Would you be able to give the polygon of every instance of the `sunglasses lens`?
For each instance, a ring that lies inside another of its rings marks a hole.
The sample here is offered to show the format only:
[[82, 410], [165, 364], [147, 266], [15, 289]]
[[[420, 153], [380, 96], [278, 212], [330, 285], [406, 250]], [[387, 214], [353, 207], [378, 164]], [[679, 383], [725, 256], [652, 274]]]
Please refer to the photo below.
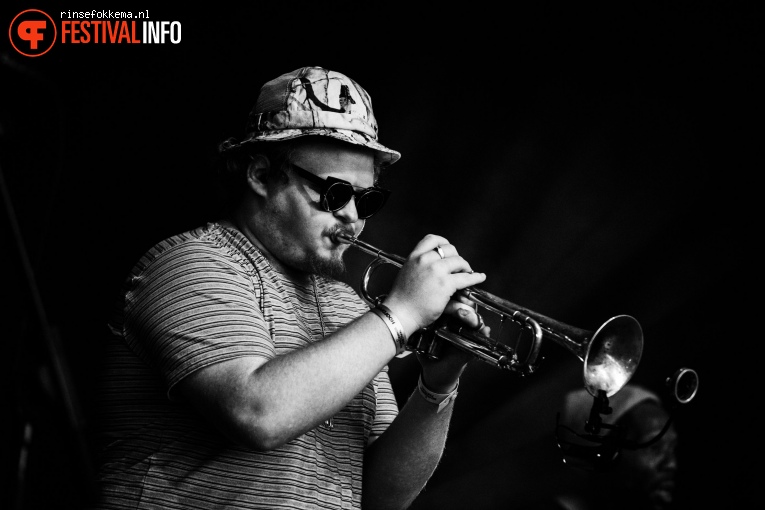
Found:
[[357, 199], [356, 207], [359, 218], [364, 219], [369, 218], [380, 210], [386, 202], [387, 196], [379, 190], [369, 189], [362, 194], [362, 196]]
[[325, 207], [329, 212], [333, 212], [343, 208], [353, 197], [354, 193], [353, 187], [350, 184], [340, 183], [334, 183], [325, 191]]

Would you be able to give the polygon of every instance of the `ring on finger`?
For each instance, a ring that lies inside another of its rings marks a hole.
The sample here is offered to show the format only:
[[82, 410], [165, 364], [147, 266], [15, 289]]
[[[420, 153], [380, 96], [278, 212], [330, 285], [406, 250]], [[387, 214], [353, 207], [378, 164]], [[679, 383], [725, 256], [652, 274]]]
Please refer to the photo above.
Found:
[[438, 246], [433, 250], [437, 252], [441, 259], [445, 259], [445, 255], [441, 247], [439, 246]]

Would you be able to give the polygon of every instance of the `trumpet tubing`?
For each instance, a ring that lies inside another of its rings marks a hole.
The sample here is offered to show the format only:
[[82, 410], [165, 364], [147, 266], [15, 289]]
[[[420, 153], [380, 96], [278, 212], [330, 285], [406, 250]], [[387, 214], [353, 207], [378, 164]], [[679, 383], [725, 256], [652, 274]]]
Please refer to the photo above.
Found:
[[[550, 318], [475, 287], [469, 287], [458, 292], [486, 310], [499, 316], [501, 321], [510, 320], [529, 332], [532, 339], [525, 355], [520, 359], [518, 349], [476, 331], [438, 323], [425, 328], [411, 336], [406, 349], [433, 357], [438, 357], [438, 339], [442, 339], [488, 363], [524, 375], [533, 373], [538, 368], [540, 348], [544, 339], [550, 340], [574, 354], [583, 364], [583, 379], [585, 388], [594, 396], [603, 390], [609, 398], [625, 385], [636, 371], [642, 354], [643, 342], [642, 328], [636, 319], [627, 315], [618, 315], [605, 322], [594, 332], [574, 327]], [[372, 305], [380, 303], [383, 299], [369, 294], [368, 287], [374, 270], [384, 264], [390, 264], [400, 268], [406, 261], [405, 257], [385, 252], [352, 236], [338, 233], [336, 237], [337, 242], [347, 244], [375, 257], [364, 272], [360, 291], [365, 300]]]

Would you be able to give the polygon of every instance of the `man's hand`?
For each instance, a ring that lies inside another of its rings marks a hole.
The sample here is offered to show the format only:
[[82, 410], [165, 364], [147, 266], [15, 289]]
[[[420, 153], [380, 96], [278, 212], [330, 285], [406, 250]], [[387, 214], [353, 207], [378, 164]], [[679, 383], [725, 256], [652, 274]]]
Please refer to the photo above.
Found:
[[418, 243], [399, 272], [385, 303], [402, 323], [405, 333], [409, 336], [415, 331], [433, 323], [445, 312], [456, 314], [456, 309], [447, 311], [447, 305], [458, 290], [479, 284], [487, 277], [481, 273], [474, 273], [467, 261], [458, 254], [457, 249], [442, 237], [429, 234]]
[[[418, 360], [422, 366], [423, 374], [423, 382], [427, 388], [436, 393], [448, 393], [454, 389], [460, 376], [469, 362], [475, 359], [473, 355], [443, 339], [438, 338], [433, 341], [441, 342], [439, 356], [437, 360], [418, 354]], [[464, 328], [468, 328], [486, 336], [490, 336], [490, 328], [484, 325], [483, 321], [476, 311], [472, 302], [461, 296], [455, 296], [455, 299], [450, 300], [443, 313], [443, 318], [460, 322]]]

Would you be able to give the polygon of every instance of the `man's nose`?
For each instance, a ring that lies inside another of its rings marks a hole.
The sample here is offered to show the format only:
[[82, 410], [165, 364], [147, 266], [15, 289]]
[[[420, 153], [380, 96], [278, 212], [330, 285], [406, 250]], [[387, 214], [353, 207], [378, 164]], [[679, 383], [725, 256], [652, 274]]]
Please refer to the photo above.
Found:
[[354, 223], [359, 220], [358, 213], [356, 206], [355, 197], [352, 197], [346, 205], [342, 208], [334, 212], [335, 216], [339, 217], [341, 219], [346, 223]]

